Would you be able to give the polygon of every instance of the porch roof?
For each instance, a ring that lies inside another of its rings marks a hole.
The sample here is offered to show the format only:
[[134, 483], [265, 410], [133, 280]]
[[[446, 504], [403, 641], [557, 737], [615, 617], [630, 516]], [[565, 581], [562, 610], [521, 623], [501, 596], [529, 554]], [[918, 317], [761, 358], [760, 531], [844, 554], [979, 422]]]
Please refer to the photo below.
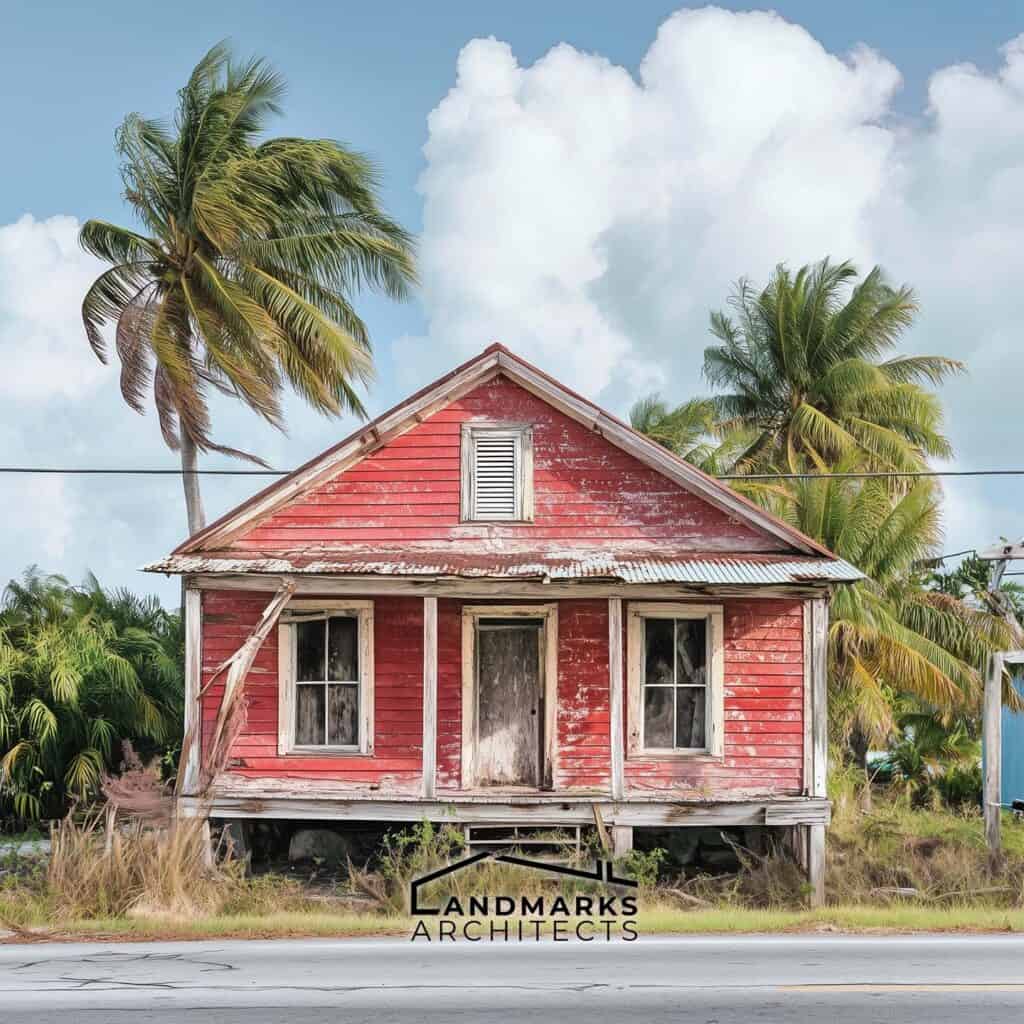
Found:
[[313, 549], [302, 552], [212, 552], [201, 554], [173, 554], [143, 567], [144, 571], [174, 574], [290, 574], [336, 576], [445, 577], [477, 579], [530, 579], [546, 581], [609, 580], [630, 584], [670, 583], [742, 585], [765, 585], [856, 582], [865, 576], [844, 560], [782, 554], [689, 555], [654, 551], [567, 550], [502, 552], [470, 552], [441, 549], [374, 550], [366, 551]]

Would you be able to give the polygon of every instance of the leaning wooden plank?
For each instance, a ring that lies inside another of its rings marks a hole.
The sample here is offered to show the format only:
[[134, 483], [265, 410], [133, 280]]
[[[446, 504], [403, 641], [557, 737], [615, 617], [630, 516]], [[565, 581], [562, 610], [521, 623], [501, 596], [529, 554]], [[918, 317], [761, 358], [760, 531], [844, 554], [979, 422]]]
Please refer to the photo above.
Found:
[[[213, 680], [226, 669], [227, 674], [211, 741], [202, 759], [199, 782], [200, 793], [205, 791], [226, 766], [230, 753], [231, 743], [237, 733], [243, 708], [242, 700], [245, 679], [264, 641], [276, 623], [295, 588], [291, 581], [285, 581], [264, 610], [256, 627], [236, 652], [219, 667], [204, 689], [208, 689]], [[197, 742], [195, 733], [189, 741]]]

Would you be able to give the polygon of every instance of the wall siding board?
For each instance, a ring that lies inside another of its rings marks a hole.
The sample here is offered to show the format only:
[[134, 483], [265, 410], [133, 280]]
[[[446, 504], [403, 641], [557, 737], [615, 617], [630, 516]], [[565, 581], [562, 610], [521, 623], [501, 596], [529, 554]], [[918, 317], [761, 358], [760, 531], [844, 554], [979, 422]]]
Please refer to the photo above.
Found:
[[[413, 788], [419, 784], [422, 761], [422, 602], [416, 598], [392, 597], [376, 600], [374, 612], [375, 711], [374, 748], [373, 755], [278, 756], [278, 722], [277, 629], [273, 630], [260, 649], [244, 688], [247, 702], [246, 723], [232, 748], [233, 770], [243, 775], [298, 778], [331, 778], [368, 786], [388, 786], [396, 789]], [[205, 591], [202, 680], [205, 686], [222, 661], [236, 649], [255, 626], [266, 603], [264, 595], [235, 591]], [[204, 696], [202, 711], [204, 742], [210, 739], [223, 686], [215, 683]]]
[[[740, 550], [748, 552], [785, 550], [780, 541], [735, 520], [500, 375], [470, 392], [338, 476], [314, 488], [261, 520], [230, 546], [248, 550], [267, 548], [300, 550], [312, 543], [328, 550], [332, 545], [415, 542], [484, 541], [491, 539], [633, 545], [654, 542], [682, 551]], [[460, 523], [460, 432], [462, 424], [476, 418], [533, 423], [534, 519], [530, 525]]]
[[[781, 541], [718, 510], [500, 375], [462, 396], [344, 472], [320, 484], [261, 519], [228, 546], [243, 550], [329, 551], [352, 544], [383, 551], [417, 543], [460, 551], [500, 550], [506, 540], [541, 549], [556, 544], [625, 551], [646, 545], [683, 553], [786, 551]], [[624, 792], [703, 798], [740, 791], [777, 795], [801, 793], [804, 785], [804, 647], [801, 600], [725, 598], [724, 611], [724, 757], [624, 757]], [[277, 755], [278, 679], [277, 630], [273, 631], [257, 655], [246, 683], [247, 721], [234, 746], [232, 772], [254, 778], [337, 780], [376, 789], [418, 792], [421, 786], [423, 721], [423, 612], [420, 598], [364, 595], [375, 600], [375, 743], [373, 755]], [[557, 699], [552, 785], [556, 791], [608, 790], [611, 780], [608, 600], [575, 598], [558, 601]], [[460, 447], [462, 425], [476, 419], [533, 424], [534, 519], [528, 524], [460, 523]], [[462, 600], [437, 599], [436, 784], [439, 796], [458, 792], [462, 779]], [[265, 593], [214, 589], [203, 591], [201, 683], [205, 684], [250, 633], [267, 603]], [[224, 683], [219, 679], [202, 700], [201, 717], [204, 742], [209, 741]], [[621, 733], [629, 735], [625, 700]]]
[[[788, 796], [802, 791], [804, 754], [802, 650], [787, 650], [785, 661], [770, 666], [785, 671], [765, 673], [761, 662], [748, 666], [750, 635], [772, 622], [800, 621], [802, 602], [774, 602], [727, 599], [724, 603], [725, 641], [725, 714], [724, 755], [721, 759], [625, 756], [624, 766], [625, 793], [701, 799], [738, 792]], [[375, 750], [372, 756], [277, 755], [277, 631], [270, 633], [246, 682], [247, 721], [234, 746], [232, 772], [243, 777], [343, 781], [358, 787], [391, 792], [417, 792], [422, 783], [422, 600], [392, 596], [375, 599]], [[556, 791], [607, 791], [610, 784], [610, 726], [607, 600], [577, 599], [559, 601], [556, 755], [552, 782]], [[441, 797], [460, 791], [462, 741], [461, 600], [439, 599], [437, 615], [437, 790]], [[222, 661], [246, 638], [264, 608], [264, 595], [235, 591], [205, 591], [202, 680], [206, 684]], [[210, 739], [223, 686], [217, 681], [204, 696], [202, 711], [204, 739]]]
[[[783, 795], [800, 794], [803, 784], [803, 697], [802, 605], [801, 601], [728, 599], [723, 602], [724, 619], [725, 687], [724, 758], [661, 758], [639, 755], [628, 756], [625, 765], [627, 791], [674, 790], [685, 788], [714, 793], [720, 790], [739, 789]], [[767, 630], [795, 634], [782, 662], [760, 647], [759, 636]]]

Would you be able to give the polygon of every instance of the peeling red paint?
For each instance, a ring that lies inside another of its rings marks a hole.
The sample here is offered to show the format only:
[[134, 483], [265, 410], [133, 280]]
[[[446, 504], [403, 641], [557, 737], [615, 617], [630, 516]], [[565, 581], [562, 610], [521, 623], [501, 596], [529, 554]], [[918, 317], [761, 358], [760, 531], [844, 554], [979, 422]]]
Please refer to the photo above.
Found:
[[[430, 544], [453, 565], [518, 565], [529, 557], [551, 565], [566, 548], [617, 557], [656, 551], [675, 559], [740, 556], [757, 565], [800, 558], [776, 539], [720, 511], [506, 379], [496, 378], [472, 391], [335, 478], [316, 487], [262, 520], [222, 552], [225, 557], [262, 560], [286, 552], [296, 566], [368, 550], [379, 561], [413, 564]], [[626, 792], [655, 794], [671, 800], [708, 799], [744, 792], [787, 796], [803, 791], [803, 605], [799, 599], [722, 598], [724, 610], [724, 757], [625, 757]], [[381, 792], [417, 793], [422, 783], [423, 703], [423, 612], [420, 598], [366, 595], [374, 601], [374, 751], [368, 755], [278, 756], [277, 630], [264, 642], [246, 682], [247, 722], [233, 749], [231, 773], [256, 778], [342, 781]], [[607, 600], [577, 598], [558, 600], [558, 659], [556, 735], [552, 780], [555, 791], [609, 790], [611, 768]], [[461, 424], [475, 417], [533, 423], [536, 511], [532, 524], [468, 524], [459, 522], [459, 449]], [[456, 794], [462, 785], [462, 601], [438, 600], [437, 785], [440, 795]], [[234, 590], [206, 590], [202, 608], [202, 683], [238, 647], [261, 616], [267, 595]], [[203, 698], [204, 741], [209, 738], [222, 688], [221, 680]]]

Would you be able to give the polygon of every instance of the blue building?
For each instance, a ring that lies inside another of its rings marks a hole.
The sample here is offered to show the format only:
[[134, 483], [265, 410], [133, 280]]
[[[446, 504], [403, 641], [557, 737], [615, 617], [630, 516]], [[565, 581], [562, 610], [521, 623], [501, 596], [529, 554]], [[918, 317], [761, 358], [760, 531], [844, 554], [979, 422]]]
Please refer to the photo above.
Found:
[[[1002, 710], [1002, 754], [1000, 803], [1008, 808], [1013, 800], [1024, 800], [1024, 712], [1016, 713], [1004, 706]], [[1015, 683], [1019, 692], [1024, 696], [1024, 675], [1018, 674]]]

